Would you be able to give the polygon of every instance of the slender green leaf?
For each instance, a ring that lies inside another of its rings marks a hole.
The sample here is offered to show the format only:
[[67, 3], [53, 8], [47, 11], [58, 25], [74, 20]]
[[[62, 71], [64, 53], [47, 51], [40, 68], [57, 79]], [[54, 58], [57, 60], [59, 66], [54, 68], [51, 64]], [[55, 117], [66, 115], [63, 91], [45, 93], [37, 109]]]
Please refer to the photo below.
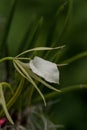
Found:
[[0, 103], [2, 106], [5, 113], [7, 117], [7, 118], [11, 124], [15, 124], [14, 123], [11, 117], [8, 112], [5, 100], [3, 92], [2, 85], [0, 83]]
[[[44, 102], [45, 105], [46, 105], [46, 102], [44, 96], [36, 84], [30, 76], [27, 71], [26, 71], [21, 64], [22, 64], [20, 61], [17, 60], [14, 61], [16, 63], [17, 66], [15, 66], [17, 70], [21, 75], [22, 76], [27, 79], [35, 87], [39, 94], [40, 94], [41, 97], [41, 96]], [[15, 64], [14, 64], [15, 65]], [[18, 66], [18, 67], [17, 67]]]
[[[8, 100], [7, 107], [8, 109], [14, 104], [21, 93], [22, 89], [24, 85], [24, 81], [25, 81], [23, 77], [22, 77], [20, 82], [15, 92], [9, 101]], [[3, 112], [2, 110], [0, 113], [0, 117], [3, 113]]]

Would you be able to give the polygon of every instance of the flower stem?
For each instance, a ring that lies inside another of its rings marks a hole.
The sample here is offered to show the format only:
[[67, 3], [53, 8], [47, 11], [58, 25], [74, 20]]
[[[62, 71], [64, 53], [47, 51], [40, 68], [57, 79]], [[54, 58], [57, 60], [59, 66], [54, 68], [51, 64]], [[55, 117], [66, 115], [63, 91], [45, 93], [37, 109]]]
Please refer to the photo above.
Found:
[[5, 61], [8, 60], [13, 60], [15, 58], [13, 57], [5, 57], [1, 59], [0, 58], [0, 63]]

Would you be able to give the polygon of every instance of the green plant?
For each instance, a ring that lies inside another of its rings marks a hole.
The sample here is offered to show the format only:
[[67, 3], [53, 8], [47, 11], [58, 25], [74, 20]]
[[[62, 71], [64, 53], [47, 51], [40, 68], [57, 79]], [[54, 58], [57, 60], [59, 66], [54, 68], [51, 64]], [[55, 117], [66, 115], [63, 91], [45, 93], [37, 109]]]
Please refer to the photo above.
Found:
[[[13, 125], [13, 121], [8, 113], [8, 109], [12, 114], [12, 111], [16, 110], [19, 112], [23, 111], [27, 107], [32, 108], [32, 110], [34, 105], [36, 112], [39, 104], [42, 109], [44, 108], [41, 101], [43, 100], [45, 105], [51, 101], [54, 103], [62, 97], [71, 93], [75, 93], [81, 91], [84, 95], [84, 92], [87, 88], [86, 76], [81, 76], [87, 70], [81, 69], [77, 69], [80, 64], [82, 63], [86, 64], [86, 60], [84, 60], [87, 56], [87, 51], [81, 47], [81, 43], [84, 43], [85, 39], [83, 36], [84, 41], [80, 43], [81, 40], [79, 40], [82, 35], [78, 37], [80, 31], [74, 33], [75, 30], [79, 24], [75, 24], [76, 28], [75, 28], [73, 24], [76, 21], [73, 17], [73, 11], [76, 3], [72, 0], [68, 0], [50, 1], [49, 5], [49, 0], [43, 1], [36, 0], [36, 5], [34, 1], [30, 0], [20, 1], [15, 0], [11, 1], [8, 1], [8, 12], [7, 9], [6, 1], [0, 1], [0, 11], [3, 8], [6, 18], [5, 24], [4, 22], [1, 27], [4, 27], [1, 33], [0, 38], [0, 53], [0, 59], [1, 67], [0, 67], [3, 72], [4, 78], [0, 75], [1, 80], [0, 85], [0, 95], [1, 99], [0, 102], [2, 106], [0, 113], [0, 117], [4, 116], [3, 109], [8, 119]], [[45, 82], [41, 77], [32, 72], [27, 63], [32, 60], [34, 56], [42, 57], [42, 58], [52, 62], [58, 63], [58, 67], [60, 71], [60, 84], [56, 85]], [[38, 117], [38, 111], [36, 116], [35, 114], [35, 125], [38, 130], [40, 126], [36, 124], [37, 118], [41, 118], [42, 119], [41, 124], [47, 124], [43, 121], [50, 121], [51, 115], [46, 118], [43, 113]], [[60, 120], [63, 120], [61, 115], [59, 118], [57, 117], [58, 120], [52, 118], [53, 121], [62, 124]], [[54, 48], [57, 46], [62, 47], [63, 43], [66, 47], [57, 51], [58, 48]], [[51, 111], [51, 113], [55, 113], [56, 105], [53, 105], [50, 107], [54, 106], [54, 110]], [[80, 20], [80, 15], [75, 15], [76, 19], [79, 17]], [[53, 129], [57, 129], [53, 123]], [[60, 109], [59, 111], [61, 114], [63, 110]], [[11, 91], [10, 91], [5, 87], [9, 87]], [[49, 90], [48, 87], [56, 91]], [[84, 5], [85, 5], [85, 0], [83, 1]], [[37, 91], [39, 92], [40, 96], [38, 95]], [[52, 116], [56, 118], [55, 114]], [[51, 49], [53, 51], [47, 51]], [[78, 40], [75, 42], [76, 38]], [[59, 112], [56, 112], [56, 116], [57, 114]], [[78, 77], [80, 76], [80, 80]], [[50, 46], [50, 48], [47, 47]], [[76, 93], [75, 98], [77, 94]], [[69, 109], [69, 107], [66, 108]], [[66, 113], [65, 116], [66, 119]], [[31, 128], [34, 129], [36, 128]], [[46, 129], [48, 128], [43, 128]], [[81, 4], [81, 0], [80, 1]]]

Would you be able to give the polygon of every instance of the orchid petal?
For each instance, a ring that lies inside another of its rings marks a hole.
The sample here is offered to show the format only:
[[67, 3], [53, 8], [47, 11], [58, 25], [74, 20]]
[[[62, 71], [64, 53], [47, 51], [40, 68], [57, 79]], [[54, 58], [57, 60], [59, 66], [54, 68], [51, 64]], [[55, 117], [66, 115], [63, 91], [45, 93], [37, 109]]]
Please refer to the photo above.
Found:
[[59, 83], [59, 71], [57, 65], [54, 63], [43, 59], [37, 56], [35, 56], [33, 60], [30, 60], [29, 65], [32, 71], [39, 76], [43, 78], [47, 81], [51, 83]]

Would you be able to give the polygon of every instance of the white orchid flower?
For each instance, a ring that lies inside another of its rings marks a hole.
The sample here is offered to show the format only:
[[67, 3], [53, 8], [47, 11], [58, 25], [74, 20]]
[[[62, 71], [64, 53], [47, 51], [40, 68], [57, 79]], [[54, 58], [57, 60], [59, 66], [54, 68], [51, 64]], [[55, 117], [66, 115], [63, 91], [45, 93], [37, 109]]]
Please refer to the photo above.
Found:
[[51, 83], [58, 83], [59, 85], [59, 71], [56, 64], [52, 62], [45, 60], [37, 56], [35, 56], [33, 60], [30, 60], [29, 65], [32, 71], [39, 76], [43, 78], [47, 81]]

